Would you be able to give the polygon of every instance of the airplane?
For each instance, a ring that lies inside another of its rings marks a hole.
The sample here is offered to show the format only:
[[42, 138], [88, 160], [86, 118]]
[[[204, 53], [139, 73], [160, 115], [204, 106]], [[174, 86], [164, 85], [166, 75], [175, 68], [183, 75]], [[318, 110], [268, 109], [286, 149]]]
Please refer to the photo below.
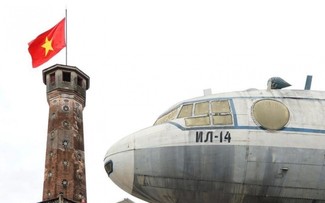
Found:
[[297, 203], [316, 203], [325, 202], [325, 91], [310, 90], [312, 76], [307, 76], [305, 88], [300, 90], [286, 89], [290, 84], [278, 77], [269, 78], [267, 89], [263, 90], [253, 89], [227, 93], [211, 94], [208, 90], [205, 96], [189, 99], [178, 103], [170, 108], [157, 119], [153, 126], [144, 129], [125, 137], [113, 145], [107, 152], [104, 159], [104, 167], [110, 179], [123, 190], [136, 197], [148, 202], [156, 203], [160, 202], [183, 203], [262, 203], [266, 202]]

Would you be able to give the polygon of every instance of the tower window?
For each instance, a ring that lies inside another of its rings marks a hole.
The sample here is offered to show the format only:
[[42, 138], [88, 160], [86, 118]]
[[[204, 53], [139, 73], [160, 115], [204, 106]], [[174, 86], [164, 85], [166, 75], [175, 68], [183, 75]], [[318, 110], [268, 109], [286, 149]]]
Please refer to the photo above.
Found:
[[67, 140], [63, 140], [62, 144], [63, 144], [64, 147], [67, 147], [68, 145], [68, 141]]
[[67, 82], [71, 82], [71, 72], [63, 72], [63, 79], [62, 77], [63, 81]]
[[50, 134], [50, 139], [53, 140], [54, 140], [55, 136], [55, 134], [53, 130]]
[[77, 85], [81, 87], [82, 87], [82, 81], [83, 81], [81, 77], [78, 76], [77, 79]]
[[63, 163], [64, 167], [67, 167], [68, 165], [68, 161], [64, 160]]
[[82, 180], [83, 177], [82, 174], [78, 173], [77, 176], [78, 179], [81, 180]]
[[83, 194], [81, 193], [79, 193], [78, 197], [80, 200], [83, 199]]
[[66, 105], [64, 105], [63, 108], [64, 111], [69, 111], [69, 107]]
[[55, 84], [55, 72], [54, 72], [50, 74], [50, 84], [53, 85]]
[[68, 128], [69, 126], [69, 122], [67, 121], [63, 121], [62, 123], [64, 127]]
[[68, 181], [65, 179], [63, 179], [62, 184], [63, 187], [66, 188], [68, 184]]
[[77, 155], [78, 162], [79, 161], [83, 160], [82, 159], [82, 156], [79, 152]]

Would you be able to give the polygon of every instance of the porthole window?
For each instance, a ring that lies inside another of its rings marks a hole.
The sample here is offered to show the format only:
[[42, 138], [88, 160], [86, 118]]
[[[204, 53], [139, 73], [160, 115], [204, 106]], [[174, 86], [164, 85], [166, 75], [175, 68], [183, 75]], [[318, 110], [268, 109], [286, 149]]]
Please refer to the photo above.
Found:
[[65, 160], [63, 162], [64, 167], [67, 167], [68, 166], [68, 162], [69, 161]]
[[67, 121], [63, 121], [62, 123], [64, 127], [69, 127], [69, 122]]
[[55, 134], [53, 130], [50, 134], [50, 139], [53, 140], [54, 140], [55, 136]]
[[63, 142], [62, 143], [65, 148], [68, 146], [68, 141], [67, 140], [63, 140]]
[[263, 128], [269, 130], [279, 130], [285, 127], [289, 120], [290, 114], [288, 108], [282, 103], [278, 101], [269, 99], [263, 99], [265, 100], [260, 100], [255, 103], [252, 108], [252, 115], [256, 123], [262, 127]]
[[79, 153], [77, 153], [77, 160], [80, 161], [82, 160], [82, 155]]
[[65, 105], [61, 108], [63, 108], [63, 110], [67, 112], [68, 110], [69, 112], [69, 107], [66, 105]]
[[65, 189], [67, 187], [68, 183], [69, 182], [65, 179], [63, 180], [62, 181], [62, 185]]
[[79, 193], [78, 197], [80, 200], [83, 199], [83, 194], [81, 193]]
[[82, 174], [78, 173], [77, 176], [78, 179], [81, 180], [82, 180], [83, 177]]

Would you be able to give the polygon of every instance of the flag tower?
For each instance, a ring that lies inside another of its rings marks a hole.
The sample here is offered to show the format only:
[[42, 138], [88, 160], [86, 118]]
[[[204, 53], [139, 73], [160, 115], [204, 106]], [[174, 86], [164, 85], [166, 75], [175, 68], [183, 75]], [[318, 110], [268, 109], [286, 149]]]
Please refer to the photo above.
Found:
[[47, 141], [43, 193], [43, 199], [42, 203], [85, 203], [87, 198], [86, 191], [86, 181], [84, 147], [83, 112], [86, 102], [86, 90], [88, 90], [90, 83], [90, 77], [76, 67], [72, 66], [57, 64], [43, 70], [43, 81], [46, 86], [47, 92], [47, 101], [49, 105], [49, 111]]

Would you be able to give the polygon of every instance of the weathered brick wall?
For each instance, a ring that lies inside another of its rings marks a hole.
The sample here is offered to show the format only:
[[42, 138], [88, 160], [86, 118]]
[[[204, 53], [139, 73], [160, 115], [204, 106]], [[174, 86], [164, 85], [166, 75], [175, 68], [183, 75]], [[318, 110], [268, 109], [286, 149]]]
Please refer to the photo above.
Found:
[[[78, 78], [79, 82], [83, 75], [80, 76], [78, 70], [74, 68], [70, 70], [69, 67], [63, 66], [64, 71], [71, 71], [72, 79], [68, 82], [61, 79], [62, 75], [62, 70], [58, 67], [54, 67], [47, 72], [43, 72], [47, 87], [52, 87], [47, 89], [47, 99], [49, 107], [48, 129], [44, 179], [43, 194], [43, 201], [52, 199], [61, 195], [65, 198], [78, 202], [86, 202], [86, 180], [84, 148], [83, 118], [82, 114], [85, 103], [85, 96], [86, 84], [88, 87], [89, 77], [79, 87], [75, 79]], [[49, 74], [53, 74], [56, 80], [50, 80]], [[84, 87], [83, 94], [75, 90], [79, 89]], [[61, 83], [65, 83], [64, 88], [63, 89]]]

